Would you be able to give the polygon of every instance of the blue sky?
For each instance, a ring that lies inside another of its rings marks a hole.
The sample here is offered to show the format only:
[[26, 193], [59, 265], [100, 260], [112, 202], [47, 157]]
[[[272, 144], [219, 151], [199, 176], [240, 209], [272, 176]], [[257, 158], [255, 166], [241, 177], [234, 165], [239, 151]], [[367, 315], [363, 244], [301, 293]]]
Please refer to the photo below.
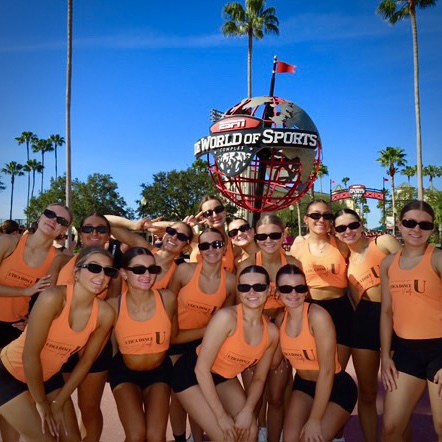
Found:
[[[135, 200], [140, 198], [140, 184], [151, 182], [153, 173], [188, 167], [193, 161], [193, 144], [208, 133], [210, 108], [226, 110], [247, 96], [247, 41], [243, 38], [224, 38], [220, 31], [224, 1], [212, 0], [153, 2], [142, 0], [74, 0], [72, 107], [72, 176], [81, 180], [96, 172], [110, 174], [118, 184], [120, 193], [130, 207], [136, 208]], [[330, 178], [339, 183], [344, 176], [350, 177], [349, 183], [381, 188], [384, 171], [376, 161], [378, 151], [388, 146], [400, 147], [406, 151], [409, 165], [416, 164], [416, 147], [411, 29], [409, 20], [391, 27], [375, 13], [378, 1], [317, 0], [313, 2], [272, 0], [267, 4], [276, 8], [280, 23], [280, 37], [266, 36], [264, 40], [254, 42], [253, 77], [253, 96], [268, 95], [273, 56], [297, 66], [297, 75], [277, 75], [275, 95], [294, 102], [308, 112], [318, 128], [323, 143], [323, 160], [331, 174], [323, 180], [323, 188], [328, 191]], [[66, 1], [54, 0], [0, 2], [0, 168], [8, 161], [26, 162], [26, 147], [16, 145], [15, 138], [25, 131], [32, 131], [43, 139], [54, 133], [65, 134]], [[442, 60], [440, 47], [442, 8], [438, 6], [418, 12], [423, 164], [441, 165], [440, 143], [442, 114]], [[27, 177], [21, 177], [16, 180], [13, 218], [20, 218], [26, 202]], [[0, 219], [9, 217], [10, 184], [8, 176], [1, 176], [8, 189], [0, 194]], [[53, 153], [45, 156], [45, 188], [49, 188], [49, 177], [55, 173]], [[373, 201], [368, 225], [377, 226], [380, 215]], [[59, 150], [59, 173], [65, 170], [64, 148]], [[433, 182], [441, 190], [442, 182], [440, 177]], [[407, 178], [398, 176], [398, 185]]]

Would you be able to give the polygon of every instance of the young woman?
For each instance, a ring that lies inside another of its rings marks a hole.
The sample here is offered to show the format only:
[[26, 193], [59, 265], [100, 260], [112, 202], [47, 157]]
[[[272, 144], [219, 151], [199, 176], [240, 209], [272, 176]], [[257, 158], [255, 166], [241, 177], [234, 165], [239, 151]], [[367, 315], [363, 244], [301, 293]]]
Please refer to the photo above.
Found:
[[387, 256], [400, 250], [401, 246], [397, 240], [391, 235], [384, 235], [369, 239], [363, 236], [363, 224], [358, 214], [350, 209], [341, 209], [334, 215], [334, 229], [338, 238], [349, 247], [350, 252], [347, 272], [353, 303], [356, 307], [353, 320], [352, 345], [352, 357], [358, 381], [359, 394], [358, 403], [358, 415], [364, 437], [367, 442], [374, 442], [378, 440], [376, 399], [378, 387], [378, 377], [380, 358], [380, 321], [381, 301], [380, 268], [381, 261]]
[[[58, 268], [64, 260], [62, 253], [57, 251], [53, 246], [53, 242], [56, 237], [66, 233], [67, 229], [72, 222], [73, 218], [71, 211], [64, 205], [55, 203], [49, 205], [43, 212], [36, 224], [36, 229], [34, 233], [21, 236], [6, 234], [1, 235], [0, 240], [0, 349], [19, 336], [23, 330], [28, 313], [30, 300], [32, 296], [39, 293], [54, 283], [57, 277]], [[13, 440], [18, 439], [18, 434], [9, 427], [0, 416], [0, 429], [3, 440]]]
[[[428, 203], [421, 201], [411, 201], [402, 209], [398, 226], [404, 242], [403, 249], [395, 254], [387, 256], [381, 264], [382, 303], [381, 308], [381, 356], [382, 378], [386, 392], [384, 400], [383, 438], [385, 442], [403, 440], [403, 435], [418, 400], [426, 387], [428, 388], [434, 426], [439, 442], [442, 439], [442, 252], [427, 243], [434, 229], [434, 211]], [[393, 358], [390, 353], [393, 329], [396, 335]]]
[[156, 275], [161, 271], [149, 249], [136, 247], [128, 249], [123, 256], [121, 273], [129, 288], [121, 294], [121, 298], [108, 300], [117, 314], [114, 330], [114, 336], [119, 352], [114, 356], [109, 378], [110, 385], [117, 405], [118, 413], [128, 441], [165, 441], [168, 416], [172, 365], [167, 353], [171, 337], [176, 331], [176, 298], [173, 292], [163, 289], [153, 289]]
[[337, 355], [335, 327], [327, 311], [320, 306], [305, 301], [309, 298], [309, 291], [304, 274], [299, 267], [288, 264], [279, 270], [276, 277], [278, 295], [285, 307], [285, 311], [280, 318], [280, 344], [282, 352], [296, 371], [290, 402], [284, 419], [284, 441], [330, 441], [349, 418], [357, 399], [357, 388], [350, 375], [341, 369]]
[[[95, 362], [91, 366], [90, 371], [78, 387], [78, 404], [81, 415], [81, 421], [84, 427], [85, 436], [83, 440], [87, 442], [99, 442], [103, 427], [103, 415], [101, 409], [101, 401], [112, 358], [112, 345], [109, 339]], [[79, 232], [80, 246], [84, 248], [93, 246], [104, 248], [109, 240], [110, 236], [110, 225], [106, 218], [97, 212], [87, 216], [80, 221]], [[73, 284], [77, 257], [73, 256], [61, 269], [57, 281], [57, 285], [68, 285]], [[113, 278], [103, 291], [98, 296], [102, 299], [118, 296], [121, 285], [120, 278]], [[64, 377], [67, 381], [81, 356], [81, 352], [73, 355], [63, 367], [62, 372]]]
[[[26, 440], [39, 441], [65, 440], [76, 441], [81, 439], [70, 395], [85, 376], [108, 336], [114, 320], [114, 313], [106, 303], [97, 299], [97, 295], [107, 286], [111, 278], [117, 275], [118, 271], [112, 267], [112, 257], [102, 249], [92, 247], [82, 251], [76, 260], [75, 282], [73, 286], [59, 286], [48, 289], [40, 294], [32, 310], [27, 327], [21, 336], [3, 348], [1, 353], [0, 374], [0, 413]], [[70, 356], [84, 347], [84, 353], [65, 385], [59, 369]]]
[[330, 211], [328, 203], [322, 200], [314, 200], [307, 205], [304, 221], [308, 227], [309, 233], [304, 236], [297, 236], [290, 250], [290, 254], [300, 261], [313, 299], [320, 305], [326, 309], [332, 318], [336, 328], [339, 360], [342, 368], [345, 369], [350, 355], [353, 309], [346, 292], [348, 284], [346, 273], [348, 248], [344, 243], [330, 234], [333, 215]]
[[[213, 317], [208, 326], [201, 346], [195, 351], [186, 354], [175, 364], [173, 387], [178, 398], [188, 413], [204, 430], [211, 440], [248, 441], [255, 441], [257, 436], [257, 427], [254, 409], [262, 393], [267, 375], [278, 341], [278, 329], [265, 319], [262, 314], [269, 290], [269, 276], [265, 269], [259, 266], [249, 266], [240, 273], [238, 280], [239, 305], [222, 309]], [[255, 366], [253, 379], [246, 394], [236, 376], [251, 365]]]
[[[179, 333], [174, 339], [169, 353], [174, 363], [183, 353], [194, 350], [200, 344], [207, 326], [214, 313], [224, 306], [232, 305], [235, 300], [236, 279], [234, 275], [223, 268], [222, 261], [225, 250], [224, 235], [216, 229], [208, 228], [198, 238], [201, 261], [197, 263], [183, 263], [179, 265], [172, 278], [169, 288], [177, 294], [178, 310], [178, 319]], [[170, 410], [173, 433], [177, 439], [185, 438], [186, 424], [185, 412], [172, 394], [171, 410]]]
[[235, 268], [236, 268], [245, 260], [250, 257], [255, 255], [259, 250], [254, 239], [255, 231], [245, 219], [237, 218], [230, 223], [228, 227], [228, 235], [233, 245], [241, 250], [240, 253], [235, 256], [234, 260]]
[[[287, 263], [300, 265], [295, 258], [286, 255], [282, 247], [284, 240], [285, 225], [277, 215], [265, 215], [259, 219], [256, 225], [255, 239], [258, 249], [257, 253], [244, 261], [240, 266], [240, 270], [251, 264], [262, 265], [270, 275], [270, 293], [264, 308], [265, 315], [274, 321], [283, 307], [276, 295], [276, 275], [278, 270]], [[265, 397], [263, 403], [264, 408], [260, 418], [260, 431], [270, 442], [279, 441], [284, 419], [284, 392], [289, 382], [291, 375], [291, 369], [286, 360], [282, 359], [278, 367], [269, 371]], [[243, 373], [243, 380], [247, 388], [253, 375], [253, 367]], [[265, 426], [268, 430], [266, 435]]]
[[[199, 212], [196, 216], [187, 216], [183, 221], [194, 227], [202, 224], [207, 227], [217, 229], [222, 233], [225, 244], [225, 254], [223, 258], [223, 266], [227, 271], [232, 272], [235, 270], [235, 254], [240, 252], [234, 250], [232, 243], [229, 239], [225, 230], [226, 217], [227, 213], [222, 201], [216, 196], [212, 195], [206, 195], [200, 203]], [[194, 241], [192, 244], [191, 262], [197, 262], [199, 253], [198, 242]]]

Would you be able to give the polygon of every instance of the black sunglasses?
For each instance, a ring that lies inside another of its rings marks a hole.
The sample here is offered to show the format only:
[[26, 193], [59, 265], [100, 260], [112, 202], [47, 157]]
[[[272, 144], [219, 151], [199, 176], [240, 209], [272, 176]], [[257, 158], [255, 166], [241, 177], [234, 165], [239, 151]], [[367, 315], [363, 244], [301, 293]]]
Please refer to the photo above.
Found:
[[138, 265], [136, 266], [130, 267], [126, 267], [125, 269], [132, 272], [137, 275], [141, 275], [146, 273], [146, 271], [152, 274], [157, 275], [155, 274], [160, 274], [162, 269], [161, 266], [157, 265], [151, 265], [147, 267], [142, 265]]
[[113, 267], [104, 267], [98, 264], [94, 263], [87, 263], [76, 266], [79, 268], [85, 268], [90, 272], [95, 274], [99, 274], [102, 271], [104, 271], [104, 274], [109, 277], [114, 278], [118, 275], [118, 269], [117, 269]]
[[80, 231], [83, 233], [89, 234], [96, 230], [97, 234], [104, 234], [109, 233], [109, 229], [108, 227], [103, 225], [95, 226], [88, 225], [84, 225], [80, 227]]
[[333, 214], [331, 213], [321, 213], [315, 212], [313, 213], [307, 214], [306, 216], [314, 220], [320, 220], [321, 216], [324, 220], [329, 221], [333, 219]]
[[55, 212], [49, 209], [45, 209], [47, 210], [44, 210], [43, 215], [50, 219], [56, 219], [56, 222], [61, 225], [65, 227], [67, 227], [69, 224], [68, 219], [67, 221], [64, 217], [58, 216], [57, 216]]
[[418, 222], [412, 219], [404, 219], [400, 222], [404, 227], [412, 229], [419, 225], [420, 229], [428, 231], [434, 229], [434, 224], [433, 222], [425, 221]]
[[219, 214], [222, 213], [225, 209], [226, 208], [222, 205], [220, 205], [212, 209], [210, 209], [203, 212], [203, 217], [208, 218], [212, 216], [213, 216], [214, 212], [215, 214]]
[[269, 234], [262, 233], [258, 234], [255, 234], [254, 239], [257, 241], [264, 241], [268, 238], [270, 238], [272, 240], [278, 240], [282, 238], [283, 233], [281, 232], [273, 232]]
[[166, 227], [166, 233], [170, 235], [171, 236], [173, 236], [177, 235], [177, 239], [183, 242], [187, 242], [189, 239], [189, 237], [183, 233], [178, 232], [175, 228], [170, 227]]
[[295, 286], [288, 285], [284, 285], [278, 286], [278, 290], [280, 293], [287, 294], [291, 293], [293, 290], [297, 292], [298, 293], [304, 293], [308, 292], [308, 286], [304, 284], [300, 284]]
[[243, 233], [250, 230], [251, 226], [247, 223], [242, 225], [239, 228], [230, 230], [228, 233], [228, 236], [232, 238], [236, 237], [239, 232], [241, 232]]
[[239, 284], [237, 285], [237, 289], [239, 292], [246, 293], [253, 289], [255, 293], [256, 292], [262, 292], [266, 290], [268, 286], [267, 284], [260, 283], [257, 283], [253, 284]]
[[224, 247], [224, 241], [220, 240], [216, 240], [210, 243], [208, 242], [205, 242], [198, 244], [198, 248], [200, 251], [204, 251], [209, 249], [211, 247], [215, 249], [218, 249]]
[[335, 231], [339, 233], [344, 233], [347, 229], [354, 230], [358, 229], [361, 225], [361, 223], [357, 221], [355, 222], [353, 222], [347, 225], [343, 225], [335, 226]]

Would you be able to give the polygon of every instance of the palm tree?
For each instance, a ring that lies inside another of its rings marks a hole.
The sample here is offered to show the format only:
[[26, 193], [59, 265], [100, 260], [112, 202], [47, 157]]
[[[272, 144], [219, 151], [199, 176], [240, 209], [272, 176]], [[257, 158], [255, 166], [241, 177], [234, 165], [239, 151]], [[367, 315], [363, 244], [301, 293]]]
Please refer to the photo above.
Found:
[[416, 120], [417, 150], [417, 170], [418, 192], [418, 199], [423, 201], [422, 156], [421, 133], [420, 111], [419, 72], [418, 45], [417, 25], [416, 16], [416, 7], [424, 8], [435, 5], [437, 0], [382, 0], [376, 11], [393, 25], [398, 21], [410, 17], [411, 19], [413, 42], [414, 79], [415, 108]]
[[342, 182], [344, 186], [345, 189], [347, 187], [347, 183], [351, 180], [350, 179], [349, 177], [344, 177], [342, 180]]
[[327, 176], [329, 175], [328, 168], [325, 164], [322, 163], [319, 165], [318, 174], [320, 181], [320, 192], [322, 195], [322, 178], [323, 176]]
[[276, 10], [272, 7], [265, 9], [266, 4], [265, 0], [245, 0], [245, 10], [240, 3], [236, 2], [226, 4], [223, 9], [223, 14], [226, 21], [222, 27], [223, 34], [227, 37], [248, 36], [248, 98], [252, 98], [252, 46], [253, 38], [261, 40], [265, 34], [273, 33], [279, 36], [279, 21], [275, 14]]
[[58, 167], [57, 169], [58, 164], [57, 153], [57, 149], [58, 147], [63, 145], [65, 142], [64, 138], [59, 135], [60, 134], [56, 134], [54, 135], [50, 135], [48, 140], [51, 142], [54, 149], [55, 157], [55, 179], [59, 178], [58, 177]]
[[24, 172], [22, 171], [23, 165], [19, 164], [14, 161], [9, 162], [11, 163], [7, 163], [5, 168], [2, 168], [1, 172], [11, 176], [11, 193], [10, 212], [9, 219], [12, 219], [13, 197], [14, 193], [15, 176], [23, 176]]
[[386, 173], [391, 177], [392, 199], [393, 221], [393, 233], [395, 233], [395, 216], [396, 212], [395, 207], [395, 175], [399, 167], [404, 167], [408, 161], [405, 158], [406, 154], [402, 148], [396, 147], [386, 147], [386, 149], [379, 151], [380, 157], [375, 160], [380, 162], [382, 166], [387, 168]]
[[408, 184], [409, 188], [410, 186], [410, 178], [415, 176], [417, 171], [417, 166], [406, 166], [405, 168], [400, 171], [401, 175], [407, 176]]
[[[27, 152], [27, 161], [31, 160], [30, 159], [30, 144], [33, 143], [38, 140], [37, 135], [32, 132], [28, 131], [24, 131], [20, 136], [15, 138], [16, 142], [17, 140], [18, 145], [25, 144], [26, 144]], [[28, 171], [28, 176], [27, 197], [27, 206], [29, 205], [30, 185], [30, 174]]]
[[425, 176], [429, 176], [430, 188], [433, 188], [433, 179], [442, 175], [442, 168], [437, 166], [431, 165], [430, 165], [423, 168], [423, 175]]
[[34, 159], [30, 160], [28, 160], [26, 164], [23, 166], [23, 170], [28, 172], [28, 173], [32, 171], [32, 188], [30, 196], [30, 199], [34, 198], [33, 197], [35, 185], [35, 177], [36, 173], [41, 173], [43, 172], [43, 168], [42, 163]]
[[50, 152], [54, 150], [52, 144], [49, 140], [43, 139], [38, 139], [32, 144], [32, 148], [35, 153], [41, 152], [42, 159], [41, 163], [43, 168], [42, 172], [41, 185], [41, 193], [43, 193], [44, 171], [44, 155], [46, 152]]

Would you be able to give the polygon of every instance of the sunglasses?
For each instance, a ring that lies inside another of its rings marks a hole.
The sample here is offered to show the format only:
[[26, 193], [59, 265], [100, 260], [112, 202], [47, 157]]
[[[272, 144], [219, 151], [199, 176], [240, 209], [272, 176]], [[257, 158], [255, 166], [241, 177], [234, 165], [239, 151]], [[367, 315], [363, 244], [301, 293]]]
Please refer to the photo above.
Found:
[[308, 292], [308, 286], [304, 284], [300, 284], [295, 286], [287, 285], [278, 286], [278, 290], [280, 293], [287, 294], [291, 293], [293, 290], [297, 292], [298, 293], [304, 293]]
[[228, 236], [232, 238], [236, 237], [239, 232], [245, 233], [245, 232], [250, 230], [251, 228], [249, 224], [247, 223], [242, 225], [239, 228], [230, 230], [228, 233]]
[[355, 222], [353, 222], [347, 225], [343, 225], [335, 226], [335, 231], [339, 233], [344, 233], [347, 229], [354, 230], [358, 229], [361, 225], [361, 223], [357, 221]]
[[251, 285], [249, 284], [239, 284], [237, 285], [237, 289], [239, 292], [246, 293], [253, 289], [254, 292], [262, 292], [266, 290], [268, 286], [267, 284], [260, 283], [256, 283]]
[[331, 221], [333, 218], [333, 214], [331, 213], [321, 213], [313, 212], [315, 213], [306, 214], [306, 216], [314, 220], [319, 220], [322, 218], [327, 221]]
[[167, 227], [165, 232], [171, 236], [173, 236], [177, 235], [177, 239], [183, 242], [187, 242], [189, 239], [190, 238], [186, 235], [177, 231], [176, 229], [171, 227]]
[[45, 209], [47, 210], [44, 210], [43, 215], [50, 219], [56, 219], [56, 222], [61, 225], [65, 227], [66, 227], [70, 224], [69, 223], [64, 217], [58, 216], [57, 216], [55, 212], [49, 209]]
[[132, 272], [137, 275], [141, 275], [146, 273], [146, 271], [153, 275], [160, 274], [162, 270], [161, 266], [157, 265], [151, 265], [147, 267], [142, 265], [137, 265], [139, 266], [127, 267], [125, 269]]
[[272, 240], [278, 240], [282, 238], [283, 233], [281, 232], [273, 232], [269, 234], [268, 234], [263, 233], [255, 234], [254, 239], [257, 241], [264, 241], [268, 238], [270, 238]]
[[109, 229], [107, 226], [101, 225], [98, 226], [84, 225], [85, 226], [81, 226], [80, 231], [83, 233], [89, 234], [96, 230], [97, 234], [105, 234], [109, 233]]
[[412, 229], [419, 225], [420, 229], [428, 231], [434, 229], [434, 224], [433, 222], [425, 221], [418, 222], [414, 220], [410, 219], [404, 219], [400, 222], [404, 227]]
[[104, 274], [109, 277], [114, 278], [118, 275], [118, 269], [117, 269], [113, 267], [104, 267], [98, 264], [92, 263], [86, 263], [78, 266], [76, 267], [81, 268], [85, 268], [90, 272], [96, 274], [102, 273], [100, 272], [104, 270]]
[[214, 249], [218, 249], [224, 247], [224, 241], [220, 240], [216, 240], [210, 243], [209, 242], [205, 242], [198, 244], [198, 249], [201, 251], [205, 251], [209, 249], [211, 247]]
[[213, 209], [210, 209], [203, 212], [203, 217], [207, 218], [211, 217], [215, 214], [219, 214], [223, 212], [225, 209], [223, 205], [219, 205]]

